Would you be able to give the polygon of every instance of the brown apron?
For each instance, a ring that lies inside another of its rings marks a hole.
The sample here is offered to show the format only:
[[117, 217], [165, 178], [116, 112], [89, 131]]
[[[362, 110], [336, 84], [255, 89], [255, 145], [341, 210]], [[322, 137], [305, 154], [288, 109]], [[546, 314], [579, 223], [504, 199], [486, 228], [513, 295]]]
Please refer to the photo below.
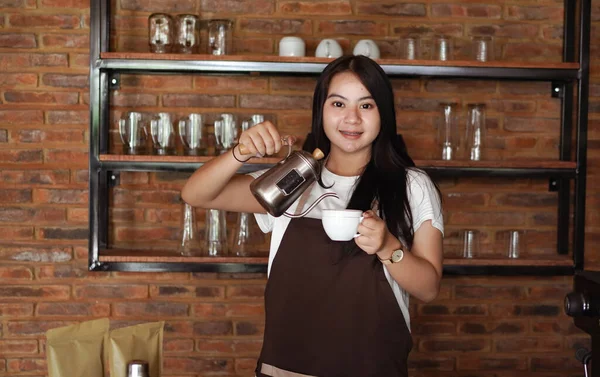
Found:
[[343, 249], [344, 242], [331, 241], [323, 231], [321, 219], [299, 218], [290, 221], [272, 265], [265, 292], [266, 321], [263, 346], [256, 370], [258, 377], [294, 375], [285, 372], [321, 377], [353, 376], [360, 377], [386, 377], [407, 376], [407, 358], [412, 346], [412, 339], [401, 310], [383, 271], [383, 266], [374, 256], [361, 252], [349, 257]]

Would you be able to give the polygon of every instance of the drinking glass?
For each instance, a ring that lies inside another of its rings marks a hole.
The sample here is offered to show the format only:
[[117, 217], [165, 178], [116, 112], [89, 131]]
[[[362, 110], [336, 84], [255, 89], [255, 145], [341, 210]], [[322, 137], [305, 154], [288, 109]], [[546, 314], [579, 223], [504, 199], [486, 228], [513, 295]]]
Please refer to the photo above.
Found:
[[516, 230], [510, 230], [508, 233], [508, 241], [507, 254], [508, 258], [513, 258], [511, 259], [519, 258], [523, 251], [523, 232]]
[[184, 202], [183, 205], [181, 221], [181, 227], [182, 235], [179, 247], [179, 254], [185, 256], [202, 256], [202, 245], [200, 241], [197, 226], [195, 209], [189, 204]]
[[200, 22], [198, 16], [190, 14], [182, 14], [177, 16], [176, 29], [176, 49], [178, 53], [190, 54], [198, 50], [200, 41]]
[[236, 225], [234, 229], [234, 235], [232, 243], [232, 254], [236, 256], [250, 256], [259, 253], [265, 242], [265, 237], [257, 224], [253, 214], [243, 212], [238, 214]]
[[149, 40], [150, 51], [154, 53], [166, 53], [171, 52], [173, 44], [173, 33], [174, 23], [173, 19], [170, 15], [163, 13], [154, 13], [149, 16], [149, 32], [148, 36]]
[[185, 155], [201, 155], [205, 148], [204, 118], [202, 114], [193, 113], [179, 120], [178, 127], [180, 139], [183, 145]]
[[465, 230], [463, 233], [463, 258], [473, 258], [478, 251], [479, 253], [480, 241], [480, 233], [476, 230]]
[[441, 118], [438, 119], [438, 143], [441, 149], [441, 160], [455, 160], [458, 149], [459, 138], [458, 129], [457, 103], [443, 103], [440, 105], [441, 109]]
[[411, 60], [417, 60], [421, 58], [421, 39], [417, 36], [407, 36], [403, 41], [402, 59]]
[[241, 130], [239, 131], [243, 132], [257, 124], [264, 122], [264, 116], [260, 114], [253, 114], [250, 119], [247, 119], [241, 122]]
[[133, 155], [141, 153], [145, 147], [147, 136], [147, 131], [143, 121], [143, 115], [139, 112], [127, 112], [118, 120], [119, 132], [120, 137], [123, 144], [124, 153]]
[[205, 243], [204, 245], [205, 255], [210, 256], [226, 256], [228, 251], [227, 238], [226, 212], [222, 210], [212, 209], [206, 209], [205, 230]]
[[229, 149], [234, 146], [237, 141], [238, 132], [237, 129], [235, 116], [232, 114], [225, 113], [220, 115], [222, 117], [214, 122], [214, 130], [217, 149], [219, 153], [223, 153]]
[[150, 124], [150, 131], [155, 152], [159, 155], [166, 155], [171, 153], [174, 147], [174, 142], [175, 134], [173, 124], [171, 120], [171, 116], [169, 113], [161, 112], [151, 119]]
[[224, 19], [213, 19], [208, 21], [208, 54], [217, 55], [224, 55], [232, 53], [232, 31], [233, 21]]
[[493, 38], [490, 36], [477, 36], [473, 38], [473, 55], [474, 59], [481, 62], [485, 62], [493, 60], [493, 50], [494, 52], [493, 43]]
[[474, 161], [478, 161], [482, 159], [482, 151], [485, 134], [485, 104], [469, 104], [467, 113], [466, 136], [466, 149], [470, 160]]
[[450, 37], [444, 36], [435, 36], [434, 53], [434, 60], [444, 61], [453, 60], [453, 50], [452, 41]]

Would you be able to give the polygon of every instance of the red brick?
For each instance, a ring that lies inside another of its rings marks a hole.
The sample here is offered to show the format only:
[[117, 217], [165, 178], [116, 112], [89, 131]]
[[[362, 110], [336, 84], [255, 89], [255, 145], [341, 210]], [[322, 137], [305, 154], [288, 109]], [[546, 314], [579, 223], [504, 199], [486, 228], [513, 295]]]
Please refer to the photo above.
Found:
[[201, 90], [210, 90], [212, 91], [237, 93], [242, 92], [266, 92], [269, 84], [269, 79], [252, 77], [239, 77], [217, 76], [200, 76], [198, 77], [194, 77], [193, 82], [194, 88]]
[[191, 339], [165, 339], [164, 342], [163, 349], [166, 354], [170, 354], [180, 352], [186, 352], [191, 353], [194, 349], [194, 341]]
[[[18, 280], [16, 279], [23, 280], [33, 280], [33, 273], [31, 269], [27, 267], [23, 266], [0, 266], [0, 277], [3, 281], [13, 279]], [[1, 316], [1, 311], [0, 314]]]
[[212, 108], [235, 107], [235, 96], [227, 95], [192, 94], [166, 94], [162, 96], [162, 101], [164, 106], [173, 107], [189, 107]]
[[304, 109], [306, 110], [311, 108], [312, 100], [310, 96], [297, 96], [275, 95], [259, 95], [249, 94], [249, 95], [240, 95], [240, 107], [247, 108], [265, 109], [274, 110], [300, 110]]
[[3, 303], [0, 307], [0, 317], [18, 317], [20, 318], [33, 315], [34, 304], [30, 303]]
[[42, 372], [42, 373], [47, 371], [46, 359], [36, 358], [38, 359], [30, 358], [21, 358], [17, 359], [9, 359], [7, 365], [7, 371], [10, 372]]
[[458, 357], [457, 368], [459, 370], [464, 370], [483, 371], [487, 370], [492, 371], [507, 370], [512, 371], [523, 370], [527, 370], [528, 364], [527, 357], [523, 356], [519, 357], [514, 355], [514, 357], [501, 355], [479, 356], [472, 356], [466, 357]]
[[226, 297], [234, 299], [259, 298], [262, 298], [264, 295], [265, 284], [261, 284], [259, 285], [232, 286], [227, 286]]
[[422, 3], [410, 3], [400, 4], [392, 2], [386, 3], [357, 3], [357, 15], [370, 16], [374, 15], [383, 16], [406, 17], [426, 17], [426, 5]]
[[78, 93], [71, 93], [31, 92], [20, 92], [5, 92], [4, 96], [6, 103], [18, 103], [22, 104], [26, 103], [39, 104], [78, 104]]
[[502, 7], [498, 5], [470, 4], [461, 5], [455, 4], [431, 4], [431, 15], [434, 17], [474, 17], [494, 18], [499, 19], [502, 14]]
[[491, 350], [490, 341], [486, 339], [462, 337], [460, 338], [446, 339], [442, 338], [436, 339], [423, 339], [419, 344], [419, 351], [436, 353], [451, 352], [488, 352]]
[[27, 203], [31, 202], [32, 198], [32, 190], [28, 189], [0, 189], [0, 203]]
[[[160, 4], [156, 3], [152, 0], [121, 0], [121, 10], [141, 11], [148, 12], [189, 12], [197, 11], [196, 6], [196, 0], [165, 0], [160, 2]], [[203, 12], [207, 12], [203, 6], [201, 8]]]
[[456, 324], [452, 322], [439, 322], [419, 321], [417, 318], [415, 322], [411, 322], [411, 332], [414, 336], [437, 335], [457, 335]]
[[12, 139], [21, 143], [43, 143], [47, 142], [62, 143], [68, 143], [72, 142], [77, 143], [83, 143], [84, 139], [84, 131], [80, 129], [65, 129], [57, 130], [35, 129], [23, 129], [19, 130], [13, 131]]
[[38, 80], [38, 76], [34, 73], [0, 73], [0, 85], [7, 89], [17, 87], [36, 87]]
[[41, 81], [45, 86], [61, 88], [87, 88], [89, 84], [89, 79], [88, 75], [61, 74], [52, 73], [48, 73], [43, 75]]
[[493, 321], [487, 321], [475, 320], [473, 321], [468, 321], [459, 324], [459, 333], [464, 334], [476, 335], [499, 334], [506, 335], [511, 334], [516, 336], [525, 333], [529, 329], [526, 321], [505, 320]]
[[456, 362], [454, 357], [423, 356], [414, 356], [417, 354], [411, 354], [408, 364], [409, 370], [413, 369], [415, 370], [422, 371], [431, 370], [440, 372], [441, 371], [453, 371]]
[[306, 19], [259, 19], [249, 18], [251, 19], [245, 19], [240, 22], [240, 27], [245, 33], [280, 34], [307, 35], [311, 34], [313, 26], [311, 21]]
[[69, 183], [69, 170], [16, 170], [2, 169], [0, 172], [0, 180], [5, 183], [34, 185], [51, 184], [49, 185]]
[[45, 151], [45, 156], [44, 160], [48, 163], [66, 163], [70, 162], [70, 167], [81, 167], [85, 166], [89, 164], [89, 158], [88, 149], [87, 148], [83, 149], [51, 149]]
[[116, 317], [123, 317], [125, 316], [136, 317], [141, 315], [147, 317], [158, 317], [160, 318], [188, 316], [189, 304], [170, 302], [160, 302], [154, 301], [149, 303], [135, 302], [113, 303], [112, 315]]
[[150, 297], [171, 297], [182, 298], [186, 297], [189, 298], [224, 298], [224, 287], [220, 286], [183, 286], [161, 285], [152, 285], [150, 288]]
[[88, 124], [89, 120], [89, 111], [48, 111], [47, 114], [48, 124], [62, 125], [63, 124]]
[[58, 228], [50, 227], [37, 227], [36, 231], [38, 239], [47, 240], [87, 240], [89, 236], [89, 229], [87, 228], [62, 227]]
[[27, 110], [0, 110], [0, 123], [9, 124], [39, 124], [43, 123], [43, 111]]
[[199, 336], [218, 335], [216, 336], [229, 335], [233, 335], [233, 324], [229, 321], [204, 321], [202, 322], [195, 322], [193, 327], [194, 335]]
[[67, 262], [72, 259], [72, 251], [70, 247], [46, 246], [34, 245], [36, 246], [3, 246], [0, 250], [0, 260], [19, 262], [42, 262], [46, 263], [50, 262], [52, 263]]
[[26, 15], [20, 14], [9, 14], [8, 17], [9, 24], [14, 27], [35, 28], [58, 29], [78, 29], [80, 24], [80, 19], [77, 15], [59, 14], [30, 14]]
[[114, 106], [129, 107], [150, 107], [158, 105], [158, 97], [155, 95], [148, 94], [130, 93], [116, 92], [112, 97], [112, 102]]
[[261, 336], [264, 332], [264, 323], [261, 319], [261, 321], [240, 321], [235, 323], [235, 334], [239, 336]]
[[4, 240], [17, 240], [21, 241], [26, 240], [33, 240], [34, 236], [34, 228], [31, 226], [16, 226], [4, 226], [0, 227], [0, 238]]
[[42, 203], [65, 204], [80, 204], [87, 203], [87, 197], [88, 193], [87, 190], [75, 190], [49, 189], [40, 189], [38, 190], [34, 190], [34, 202]]
[[42, 150], [0, 150], [0, 163], [42, 163]]
[[208, 13], [236, 13], [245, 15], [260, 14], [271, 14], [275, 9], [275, 0], [200, 0], [200, 9]]
[[3, 34], [0, 34], [0, 47], [3, 48], [37, 48], [37, 43], [34, 34], [28, 34], [7, 33]]
[[89, 0], [41, 0], [41, 6], [43, 7], [60, 9], [61, 8], [67, 8], [89, 9]]
[[508, 338], [496, 339], [493, 341], [495, 350], [500, 353], [509, 352], [521, 353], [536, 352], [556, 352], [562, 350], [562, 340], [557, 337], [544, 336], [542, 337], [530, 337]]
[[64, 316], [69, 318], [81, 316], [88, 317], [105, 317], [110, 315], [110, 304], [104, 303], [81, 303], [72, 302], [68, 303], [40, 303], [37, 305], [36, 312], [36, 316]]
[[319, 34], [326, 35], [331, 35], [336, 37], [342, 34], [365, 36], [385, 36], [387, 33], [387, 24], [382, 22], [364, 20], [341, 20], [337, 21], [318, 21], [316, 26]]
[[233, 359], [229, 358], [217, 358], [205, 357], [198, 355], [199, 356], [177, 357], [169, 357], [164, 359], [164, 370], [165, 374], [184, 373], [182, 374], [199, 373], [213, 373], [217, 372], [222, 373], [234, 373]]
[[68, 67], [68, 59], [67, 54], [57, 53], [49, 53], [45, 54], [41, 53], [3, 53], [0, 57], [0, 68], [3, 71], [10, 71], [17, 67], [18, 69], [38, 67]]
[[[85, 265], [78, 266], [71, 264], [56, 264], [48, 266], [43, 266], [36, 268], [36, 277], [38, 280], [61, 279], [71, 279], [75, 278], [80, 279], [87, 279], [91, 280], [108, 278], [110, 273], [108, 272], [89, 272], [87, 266], [87, 260]], [[87, 254], [87, 247], [86, 252]]]
[[0, 286], [0, 300], [13, 299], [17, 297], [23, 300], [37, 300], [41, 299], [50, 301], [59, 300], [64, 300], [70, 298], [70, 290], [69, 286], [62, 286], [58, 285], [54, 286], [50, 285], [40, 286], [7, 285], [6, 285]]
[[73, 297], [76, 299], [84, 299], [92, 297], [96, 299], [100, 299], [104, 298], [111, 299], [124, 299], [131, 300], [147, 298], [148, 296], [148, 287], [144, 285], [114, 284], [93, 284], [95, 285], [73, 286]]
[[46, 48], [59, 49], [78, 49], [80, 50], [89, 48], [89, 35], [87, 34], [45, 34], [41, 36], [42, 45]]
[[507, 8], [507, 19], [514, 20], [528, 21], [532, 20], [539, 21], [543, 20], [546, 21], [553, 21], [562, 23], [564, 15], [562, 7], [536, 6], [525, 6], [509, 5]]

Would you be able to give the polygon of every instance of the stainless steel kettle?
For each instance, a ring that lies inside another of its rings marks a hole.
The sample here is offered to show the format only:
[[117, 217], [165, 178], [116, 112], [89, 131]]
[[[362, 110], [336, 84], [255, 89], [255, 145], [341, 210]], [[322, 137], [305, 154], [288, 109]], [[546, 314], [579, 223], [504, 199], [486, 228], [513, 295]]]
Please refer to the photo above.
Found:
[[[311, 210], [323, 199], [327, 197], [333, 197], [338, 198], [337, 194], [333, 192], [323, 194], [312, 204], [306, 210], [299, 214], [292, 214], [285, 212], [313, 182], [317, 181], [320, 175], [321, 166], [318, 161], [324, 157], [323, 152], [318, 148], [313, 151], [312, 155], [305, 151], [297, 151], [291, 152], [291, 144], [287, 157], [279, 162], [262, 175], [253, 181], [250, 185], [250, 189], [252, 193], [261, 205], [266, 209], [268, 213], [275, 217], [284, 216], [292, 218], [302, 217]], [[240, 153], [244, 154], [244, 150], [240, 150]]]

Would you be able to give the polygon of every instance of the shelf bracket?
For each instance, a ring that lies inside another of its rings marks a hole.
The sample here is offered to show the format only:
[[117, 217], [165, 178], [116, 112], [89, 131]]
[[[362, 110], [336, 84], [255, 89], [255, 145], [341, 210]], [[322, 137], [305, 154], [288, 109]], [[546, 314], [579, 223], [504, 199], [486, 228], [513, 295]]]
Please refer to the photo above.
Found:
[[115, 187], [119, 185], [120, 183], [120, 172], [116, 171], [109, 171], [108, 174], [108, 183], [109, 187]]
[[548, 188], [549, 192], [558, 192], [558, 180], [555, 178], [550, 178], [549, 180], [549, 184]]
[[112, 72], [109, 77], [109, 89], [112, 90], [119, 90], [120, 88], [120, 73], [116, 72]]
[[563, 98], [564, 96], [564, 83], [560, 82], [552, 82], [551, 89], [551, 94], [552, 98]]

